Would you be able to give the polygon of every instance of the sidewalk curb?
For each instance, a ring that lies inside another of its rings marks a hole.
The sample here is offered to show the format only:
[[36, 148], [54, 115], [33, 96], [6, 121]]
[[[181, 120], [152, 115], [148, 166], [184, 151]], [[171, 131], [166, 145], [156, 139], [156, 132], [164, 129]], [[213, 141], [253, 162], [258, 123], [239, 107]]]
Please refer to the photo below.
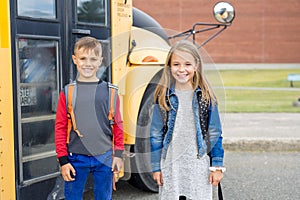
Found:
[[223, 146], [225, 150], [234, 151], [300, 151], [300, 138], [227, 138], [223, 140]]

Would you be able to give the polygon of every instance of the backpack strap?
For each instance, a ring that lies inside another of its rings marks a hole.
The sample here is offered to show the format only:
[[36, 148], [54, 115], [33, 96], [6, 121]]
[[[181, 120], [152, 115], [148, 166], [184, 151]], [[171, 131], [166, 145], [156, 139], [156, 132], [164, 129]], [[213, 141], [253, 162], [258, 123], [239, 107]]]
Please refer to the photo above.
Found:
[[[168, 111], [163, 108], [163, 107], [159, 105], [160, 111], [162, 117], [163, 127], [163, 135], [164, 137], [168, 129], [167, 123], [168, 121]], [[169, 105], [169, 101], [168, 99], [166, 95], [165, 100], [168, 106], [171, 106]], [[158, 104], [158, 99], [156, 103]]]
[[108, 106], [109, 110], [108, 119], [110, 123], [110, 124], [113, 128], [114, 121], [114, 118], [116, 110], [116, 106], [118, 91], [118, 87], [108, 82], [108, 87], [109, 97]]
[[77, 88], [76, 82], [74, 82], [65, 86], [66, 105], [68, 122], [67, 135], [67, 144], [69, 143], [70, 137], [70, 133], [72, 129], [73, 129], [76, 134], [80, 137], [84, 136], [81, 134], [77, 128], [75, 118], [74, 112], [73, 105], [75, 105], [76, 96]]
[[[115, 122], [114, 119], [114, 118], [116, 111], [116, 104], [118, 92], [118, 87], [108, 82], [108, 89], [109, 95], [108, 106], [109, 110], [108, 119], [111, 126], [112, 134], [112, 144], [113, 158], [115, 154], [114, 141], [114, 130], [113, 126]], [[113, 190], [116, 190], [116, 182], [117, 182], [119, 178], [117, 174], [114, 174], [113, 178]]]
[[197, 96], [199, 108], [199, 113], [200, 123], [202, 134], [207, 146], [207, 152], [210, 158], [210, 148], [211, 148], [208, 131], [208, 110], [209, 106], [208, 102], [204, 99], [202, 99], [202, 91], [198, 92]]
[[114, 130], [113, 126], [115, 122], [115, 120], [116, 104], [118, 92], [118, 87], [108, 82], [108, 89], [109, 95], [108, 106], [109, 110], [108, 119], [111, 127], [112, 133], [112, 145], [113, 155], [115, 154], [114, 149]]

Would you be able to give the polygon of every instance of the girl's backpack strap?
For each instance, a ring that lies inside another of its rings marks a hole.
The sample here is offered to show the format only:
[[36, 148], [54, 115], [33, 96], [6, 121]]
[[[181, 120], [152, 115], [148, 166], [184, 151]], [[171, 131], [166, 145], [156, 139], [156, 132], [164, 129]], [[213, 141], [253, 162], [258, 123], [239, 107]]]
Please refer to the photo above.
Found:
[[199, 109], [200, 124], [203, 137], [205, 141], [206, 142], [208, 155], [210, 156], [210, 149], [211, 147], [209, 139], [208, 126], [208, 120], [209, 116], [208, 110], [209, 106], [208, 102], [204, 99], [202, 99], [202, 91], [199, 91], [197, 94]]

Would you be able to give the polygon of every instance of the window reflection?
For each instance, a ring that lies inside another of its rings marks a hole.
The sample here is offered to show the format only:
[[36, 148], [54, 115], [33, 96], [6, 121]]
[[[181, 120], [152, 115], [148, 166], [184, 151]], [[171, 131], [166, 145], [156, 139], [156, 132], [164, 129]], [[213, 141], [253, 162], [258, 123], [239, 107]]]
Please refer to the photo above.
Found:
[[[26, 180], [40, 176], [50, 174], [57, 171], [56, 162], [53, 162], [50, 158], [55, 157], [54, 134], [55, 112], [58, 95], [57, 79], [58, 73], [58, 41], [43, 39], [37, 39], [19, 38], [17, 43], [18, 47], [19, 69], [19, 102], [21, 113], [21, 129], [19, 133], [21, 136], [21, 142], [20, 140], [24, 175], [23, 178]], [[48, 167], [41, 168], [40, 165], [41, 160], [47, 158], [53, 165], [47, 165]]]
[[59, 171], [59, 165], [58, 167], [56, 156], [51, 157], [34, 161], [32, 161], [24, 163], [23, 168], [24, 176], [24, 180], [29, 180], [31, 179], [40, 177], [45, 175], [48, 174], [54, 173]]
[[17, 1], [18, 7], [18, 14], [19, 16], [23, 16], [37, 18], [56, 19], [56, 5], [55, 0], [19, 0]]
[[111, 63], [110, 58], [110, 43], [107, 41], [102, 40], [101, 42], [100, 40], [102, 47], [102, 56], [103, 58], [102, 63], [97, 72], [97, 77], [102, 80], [106, 81], [110, 81], [108, 79], [109, 67]]
[[58, 63], [57, 59], [58, 47], [58, 42], [53, 40], [19, 38], [18, 41], [19, 69], [19, 78], [20, 82], [19, 87], [19, 98], [21, 109], [21, 118], [33, 117], [37, 117], [45, 115], [53, 115], [55, 110], [54, 105], [57, 99], [58, 89], [57, 85]]
[[90, 23], [94, 24], [105, 25], [106, 19], [106, 9], [105, 0], [78, 0], [77, 3], [77, 20], [80, 22]]
[[21, 39], [19, 45], [20, 43], [20, 51], [21, 81], [23, 83], [49, 82], [55, 82], [56, 76], [56, 46], [55, 42], [42, 41], [36, 40], [27, 40]]
[[22, 110], [22, 117], [31, 116], [33, 115], [52, 114], [54, 109], [51, 104], [56, 101], [57, 91], [57, 54], [58, 42], [56, 41], [47, 40], [29, 39], [22, 38], [18, 40], [19, 63], [20, 69], [20, 86], [19, 90], [21, 110]]

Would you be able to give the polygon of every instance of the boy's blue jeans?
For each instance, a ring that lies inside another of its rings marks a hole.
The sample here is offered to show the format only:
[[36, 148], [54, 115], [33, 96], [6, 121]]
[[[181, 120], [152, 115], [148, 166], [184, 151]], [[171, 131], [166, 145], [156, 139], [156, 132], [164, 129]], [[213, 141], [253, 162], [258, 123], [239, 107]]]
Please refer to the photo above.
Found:
[[112, 183], [113, 176], [112, 167], [111, 169], [112, 163], [112, 150], [97, 156], [88, 156], [77, 154], [69, 154], [68, 158], [70, 162], [74, 168], [76, 172], [75, 181], [65, 182], [65, 200], [82, 200], [83, 196], [83, 193], [88, 175], [91, 173], [93, 177], [94, 183], [94, 200], [112, 200], [112, 195], [113, 181]]

